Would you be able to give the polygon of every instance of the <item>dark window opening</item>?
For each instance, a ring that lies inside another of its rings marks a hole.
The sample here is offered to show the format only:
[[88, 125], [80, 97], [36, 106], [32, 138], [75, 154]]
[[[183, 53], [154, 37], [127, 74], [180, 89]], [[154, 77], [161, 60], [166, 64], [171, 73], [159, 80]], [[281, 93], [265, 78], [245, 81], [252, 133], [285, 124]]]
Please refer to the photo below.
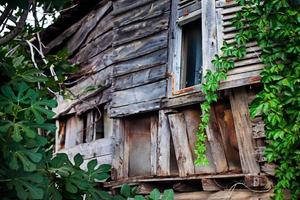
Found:
[[199, 84], [201, 83], [202, 71], [202, 35], [201, 18], [182, 26], [182, 63], [181, 61], [182, 69], [181, 84], [181, 88], [184, 88]]

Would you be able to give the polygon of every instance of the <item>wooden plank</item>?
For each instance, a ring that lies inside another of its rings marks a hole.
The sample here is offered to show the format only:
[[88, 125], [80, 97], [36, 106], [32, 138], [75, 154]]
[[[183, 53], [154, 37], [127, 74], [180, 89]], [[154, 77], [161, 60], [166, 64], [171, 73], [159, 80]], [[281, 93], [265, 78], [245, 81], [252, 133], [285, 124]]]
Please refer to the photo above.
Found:
[[194, 165], [191, 151], [189, 147], [189, 146], [186, 123], [184, 117], [185, 116], [181, 113], [178, 113], [174, 114], [169, 114], [168, 117], [173, 140], [176, 157], [179, 170], [179, 176], [182, 177], [194, 174], [195, 170], [194, 169]]
[[217, 121], [214, 109], [211, 109], [210, 116], [210, 120], [208, 126], [206, 130], [207, 138], [210, 145], [212, 151], [212, 155], [215, 167], [216, 167], [216, 172], [219, 173], [223, 173], [228, 171], [228, 166], [225, 153], [221, 135], [218, 129], [217, 125]]
[[119, 62], [128, 60], [154, 52], [167, 47], [168, 35], [167, 31], [163, 31], [150, 37], [124, 45], [117, 48], [113, 51], [114, 56], [112, 57], [112, 61], [115, 62]]
[[158, 130], [157, 149], [157, 175], [160, 176], [166, 176], [170, 175], [170, 141], [171, 133], [168, 119], [166, 114], [167, 110], [160, 110], [159, 113], [159, 121]]
[[111, 138], [104, 138], [106, 139], [101, 139], [87, 143], [83, 143], [75, 146], [74, 147], [59, 151], [59, 153], [64, 153], [68, 154], [68, 156], [73, 158], [76, 154], [80, 153], [83, 157], [85, 159], [90, 159], [103, 156], [110, 155], [113, 153], [112, 140]]
[[137, 58], [129, 61], [119, 63], [115, 65], [114, 64], [114, 69], [113, 76], [119, 76], [124, 75], [130, 73], [136, 72], [141, 70], [150, 68], [162, 65], [166, 63], [167, 63], [167, 50], [165, 49], [161, 49], [163, 50], [156, 51], [152, 53], [145, 55], [142, 57]]
[[112, 104], [111, 102], [112, 107], [118, 107], [133, 104], [135, 103], [148, 101], [150, 100], [159, 99], [166, 96], [166, 81], [164, 80], [160, 80], [162, 81], [152, 83], [138, 87], [133, 88], [121, 91], [117, 91], [112, 94]]
[[210, 69], [214, 69], [214, 67], [211, 62], [217, 52], [217, 38], [216, 30], [217, 32], [216, 17], [216, 12], [215, 1], [206, 1], [205, 0], [201, 1], [202, 5], [201, 4], [202, 12], [202, 36], [203, 40], [202, 45], [202, 49], [206, 51], [203, 55], [203, 78], [205, 75], [207, 70]]
[[237, 139], [234, 125], [233, 118], [228, 99], [223, 99], [217, 103], [214, 108], [215, 112], [216, 120], [222, 139], [224, 150], [228, 165], [228, 170], [234, 172], [241, 172], [241, 167], [239, 155], [239, 151]]
[[127, 74], [123, 76], [115, 77], [113, 83], [114, 92], [115, 91], [122, 90], [143, 85], [161, 80], [162, 79], [166, 78], [167, 74], [166, 73], [167, 68], [166, 65], [160, 65], [162, 66], [158, 66], [139, 71], [135, 72], [136, 73]]
[[[197, 139], [196, 134], [197, 131], [199, 126], [201, 113], [199, 105], [195, 106], [186, 108], [181, 112], [184, 113], [184, 116], [187, 128], [188, 138], [189, 142], [189, 146], [191, 150], [193, 158], [193, 161], [195, 161], [197, 156], [195, 153], [195, 143]], [[196, 166], [195, 164], [195, 173], [198, 174], [211, 174], [216, 173], [216, 170], [214, 164], [210, 147], [208, 142], [207, 140], [205, 144], [207, 149], [206, 153], [206, 157], [207, 157], [209, 162], [207, 166], [206, 165]]]
[[114, 2], [114, 8], [113, 15], [117, 15], [133, 10], [137, 8], [145, 5], [146, 4], [153, 2], [155, 0], [141, 0], [137, 1], [133, 0], [121, 0]]
[[114, 26], [113, 23], [115, 20], [115, 19], [111, 14], [111, 12], [110, 12], [100, 20], [97, 25], [91, 33], [90, 33], [85, 42], [85, 45], [94, 41], [99, 37], [108, 32], [112, 30]]
[[108, 31], [94, 40], [87, 44], [83, 47], [80, 48], [78, 53], [75, 53], [78, 55], [74, 55], [78, 58], [80, 58], [80, 60], [87, 60], [104, 51], [111, 47], [112, 47], [113, 39], [113, 31]]
[[144, 102], [136, 103], [124, 106], [118, 107], [111, 107], [109, 111], [110, 116], [113, 117], [121, 117], [130, 115], [135, 114], [158, 110], [160, 107], [161, 109], [161, 99], [154, 99], [156, 100], [152, 100]]
[[86, 115], [86, 125], [85, 138], [85, 142], [89, 143], [93, 141], [94, 140], [95, 130], [94, 131], [95, 126], [94, 122], [95, 120], [94, 111], [92, 110], [93, 111], [89, 111]]
[[175, 200], [209, 200], [229, 200], [227, 199], [234, 200], [248, 199], [255, 200], [270, 200], [273, 196], [274, 195], [273, 191], [268, 192], [264, 193], [257, 193], [246, 190], [237, 189], [233, 191], [227, 190], [216, 192], [199, 192], [183, 193], [179, 193], [175, 194]]
[[154, 34], [168, 29], [169, 19], [169, 13], [164, 13], [164, 14], [158, 17], [146, 20], [118, 28], [114, 30], [114, 40], [113, 44], [114, 46], [118, 46], [122, 44], [130, 42], [141, 39]]
[[126, 174], [124, 174], [124, 168], [127, 167], [124, 162], [124, 148], [125, 136], [124, 123], [122, 119], [114, 119], [113, 124], [113, 145], [114, 149], [113, 149], [112, 168], [115, 170], [112, 170], [116, 173], [112, 175], [115, 175], [111, 178], [114, 180], [117, 180], [126, 177], [128, 177], [128, 173]]
[[176, 22], [177, 18], [177, 12], [178, 12], [177, 8], [178, 0], [172, 0], [171, 7], [171, 12], [169, 29], [169, 33], [168, 38], [169, 36], [168, 47], [168, 72], [172, 73], [168, 80], [168, 92], [167, 96], [170, 97], [173, 95], [174, 89], [179, 89], [179, 79], [178, 81], [174, 81], [174, 79], [179, 77], [174, 77], [178, 72], [179, 74], [180, 67], [179, 69], [180, 54], [180, 48], [177, 46], [182, 44], [178, 42], [178, 41], [181, 36], [181, 30], [178, 26]]
[[125, 124], [126, 138], [124, 146], [128, 149], [127, 153], [125, 154], [125, 158], [128, 157], [128, 164], [129, 168], [128, 171], [130, 177], [143, 176], [151, 176], [151, 149], [152, 151], [151, 142], [151, 116], [145, 115], [139, 115], [125, 120]]
[[112, 8], [112, 2], [110, 1], [105, 4], [106, 5], [101, 6], [98, 10], [96, 10], [89, 16], [87, 16], [82, 25], [72, 38], [68, 41], [67, 46], [66, 48], [71, 52], [73, 52], [80, 47], [88, 35], [94, 28], [97, 24], [100, 19]]
[[248, 95], [246, 89], [242, 87], [231, 90], [230, 99], [231, 106], [234, 122], [238, 142], [240, 159], [243, 173], [258, 174], [260, 171], [259, 166], [255, 159], [254, 142], [252, 136], [252, 128], [251, 124], [249, 111], [248, 106]]
[[158, 120], [156, 115], [154, 116], [152, 116], [150, 120], [151, 120], [150, 128], [151, 140], [151, 150], [150, 154], [151, 160], [151, 175], [156, 175], [157, 173], [157, 146], [158, 128]]
[[66, 129], [66, 136], [65, 145], [65, 149], [68, 149], [77, 145], [83, 142], [83, 123], [82, 119], [78, 116], [72, 116], [67, 120]]
[[153, 3], [145, 5], [142, 7], [137, 8], [123, 14], [114, 18], [114, 26], [116, 27], [120, 27], [128, 25], [132, 23], [138, 22], [157, 17], [168, 11], [170, 11], [170, 1], [168, 0], [161, 0], [159, 1], [154, 1]]

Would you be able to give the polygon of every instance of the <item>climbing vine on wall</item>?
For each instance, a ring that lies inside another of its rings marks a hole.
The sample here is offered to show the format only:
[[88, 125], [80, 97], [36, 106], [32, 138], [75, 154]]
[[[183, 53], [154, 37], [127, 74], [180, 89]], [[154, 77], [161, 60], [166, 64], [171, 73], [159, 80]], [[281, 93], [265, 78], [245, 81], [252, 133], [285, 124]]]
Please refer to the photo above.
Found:
[[275, 188], [275, 199], [279, 200], [284, 199], [282, 190], [287, 189], [291, 191], [292, 199], [297, 199], [300, 194], [300, 135], [299, 131], [300, 125], [300, 11], [300, 2], [296, 0], [267, 0], [263, 1], [259, 0], [236, 0], [237, 3], [242, 6], [242, 10], [237, 12], [233, 24], [239, 31], [235, 37], [235, 42], [230, 44], [225, 43], [222, 48], [222, 55], [215, 58], [212, 62], [216, 69], [214, 72], [209, 70], [205, 76], [205, 82], [202, 89], [205, 96], [205, 101], [201, 106], [202, 114], [198, 132], [197, 131], [198, 140], [196, 144], [196, 152], [198, 156], [196, 163], [201, 164], [207, 162], [205, 155], [206, 150], [204, 143], [206, 139], [205, 130], [208, 124], [210, 116], [210, 105], [218, 100], [217, 91], [219, 87], [219, 82], [226, 79], [226, 72], [234, 67], [234, 58], [243, 58], [246, 54], [246, 43], [256, 40], [262, 51], [259, 57], [266, 66], [261, 73], [262, 90], [257, 96], [250, 108], [250, 113], [253, 118], [258, 115], [262, 115], [265, 125], [265, 132], [268, 143], [265, 151], [265, 155], [268, 161], [278, 165], [275, 172], [277, 180]]

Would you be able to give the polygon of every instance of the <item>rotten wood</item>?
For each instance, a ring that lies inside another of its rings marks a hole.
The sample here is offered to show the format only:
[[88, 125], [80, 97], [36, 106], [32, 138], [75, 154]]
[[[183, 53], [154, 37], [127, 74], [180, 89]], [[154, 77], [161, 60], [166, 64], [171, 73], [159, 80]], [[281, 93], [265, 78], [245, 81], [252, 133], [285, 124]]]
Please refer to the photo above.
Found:
[[248, 95], [246, 89], [243, 87], [231, 90], [230, 101], [234, 122], [235, 129], [236, 131], [239, 149], [239, 152], [241, 163], [243, 173], [259, 174], [260, 170], [259, 166], [255, 158], [254, 142], [252, 136], [252, 128], [251, 124], [249, 111], [248, 106]]
[[171, 132], [174, 145], [175, 152], [179, 171], [179, 176], [183, 177], [189, 175], [194, 174], [195, 170], [191, 151], [189, 147], [189, 146], [186, 123], [184, 117], [185, 116], [181, 113], [177, 113], [173, 114], [169, 114], [168, 117], [170, 125]]

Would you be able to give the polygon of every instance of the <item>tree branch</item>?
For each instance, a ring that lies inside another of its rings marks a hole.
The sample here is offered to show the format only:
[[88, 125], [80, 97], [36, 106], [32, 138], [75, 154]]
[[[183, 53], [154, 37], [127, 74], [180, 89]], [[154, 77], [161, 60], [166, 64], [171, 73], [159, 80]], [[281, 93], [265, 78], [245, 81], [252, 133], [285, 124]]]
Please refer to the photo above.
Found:
[[5, 9], [2, 13], [0, 17], [0, 25], [4, 23], [2, 22], [4, 22], [6, 18], [8, 18], [9, 15], [12, 9], [11, 8], [8, 4], [5, 8]]

